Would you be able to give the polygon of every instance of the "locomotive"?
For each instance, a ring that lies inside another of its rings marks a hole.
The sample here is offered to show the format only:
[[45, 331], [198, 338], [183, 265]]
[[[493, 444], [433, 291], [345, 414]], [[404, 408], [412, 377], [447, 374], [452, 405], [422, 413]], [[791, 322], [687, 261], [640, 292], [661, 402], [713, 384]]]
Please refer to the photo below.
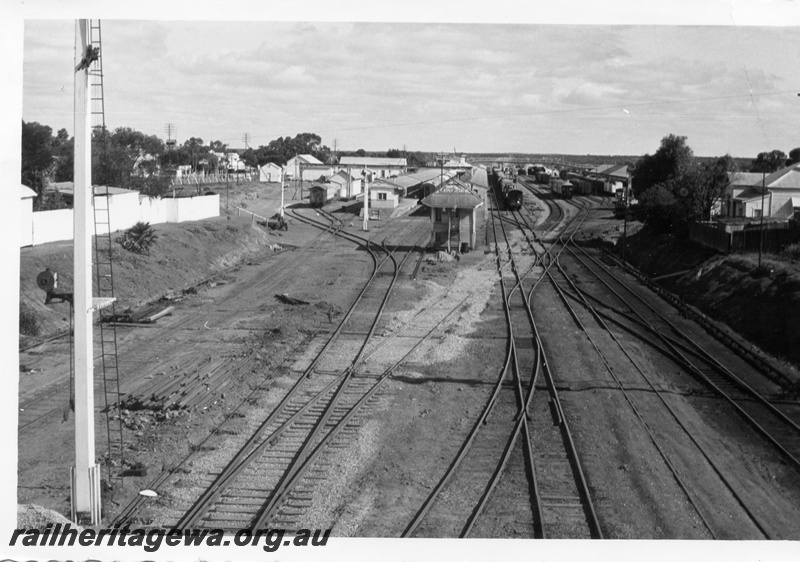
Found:
[[513, 181], [505, 178], [502, 182], [501, 187], [502, 193], [505, 199], [507, 208], [511, 210], [517, 210], [521, 208], [523, 200], [523, 193], [521, 189], [519, 189]]
[[521, 208], [523, 200], [523, 191], [517, 187], [511, 174], [507, 174], [502, 170], [498, 168], [493, 168], [491, 175], [491, 185], [495, 191], [497, 197], [505, 199], [506, 207], [511, 210], [516, 210]]

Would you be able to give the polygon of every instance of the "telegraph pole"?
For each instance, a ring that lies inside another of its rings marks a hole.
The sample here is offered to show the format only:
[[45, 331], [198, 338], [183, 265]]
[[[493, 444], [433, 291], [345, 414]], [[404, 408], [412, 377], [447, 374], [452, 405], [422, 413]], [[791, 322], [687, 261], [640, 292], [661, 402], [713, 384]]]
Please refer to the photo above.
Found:
[[91, 168], [91, 96], [89, 92], [89, 71], [92, 55], [89, 33], [89, 20], [77, 20], [75, 39], [74, 117], [74, 276], [73, 300], [74, 304], [75, 448], [75, 465], [72, 469], [71, 488], [71, 503], [72, 519], [77, 523], [82, 515], [89, 514], [92, 524], [99, 524], [101, 515], [100, 478], [100, 468], [95, 461], [93, 341], [92, 262], [91, 254], [93, 222], [90, 223], [93, 199]]
[[176, 126], [171, 123], [167, 123], [164, 130], [168, 137], [166, 144], [169, 155], [169, 165], [172, 166], [172, 159], [171, 154], [173, 149], [176, 144], [176, 139], [172, 137], [176, 137]]
[[762, 171], [761, 215], [760, 220], [759, 242], [758, 265], [760, 269], [762, 262], [763, 245], [764, 235], [764, 217], [765, 211], [764, 207], [765, 193], [765, 187], [766, 167], [764, 167]]

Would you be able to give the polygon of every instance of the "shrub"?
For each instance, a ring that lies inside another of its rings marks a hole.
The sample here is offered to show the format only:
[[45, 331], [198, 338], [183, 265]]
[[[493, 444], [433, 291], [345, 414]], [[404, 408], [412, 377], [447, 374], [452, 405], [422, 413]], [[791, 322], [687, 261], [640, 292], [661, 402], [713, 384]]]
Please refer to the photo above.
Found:
[[117, 242], [121, 244], [123, 248], [134, 253], [148, 255], [150, 248], [157, 238], [155, 231], [148, 223], [142, 222], [138, 222], [125, 232], [123, 236], [117, 238]]
[[800, 243], [794, 243], [785, 247], [781, 252], [782, 255], [792, 260], [796, 261], [800, 261]]
[[39, 320], [31, 307], [24, 302], [20, 302], [19, 317], [19, 334], [27, 336], [38, 336], [40, 333], [40, 327]]

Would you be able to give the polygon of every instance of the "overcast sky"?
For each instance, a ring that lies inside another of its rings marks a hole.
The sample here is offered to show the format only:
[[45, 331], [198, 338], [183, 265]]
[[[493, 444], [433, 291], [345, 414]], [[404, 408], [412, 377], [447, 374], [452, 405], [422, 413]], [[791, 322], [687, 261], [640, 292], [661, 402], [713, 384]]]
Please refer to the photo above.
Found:
[[[696, 154], [753, 157], [759, 152], [776, 148], [787, 152], [800, 144], [800, 27], [721, 25], [567, 25], [392, 22], [388, 23], [179, 21], [175, 21], [102, 19], [102, 32], [107, 126], [125, 126], [163, 137], [166, 123], [175, 124], [179, 143], [191, 136], [242, 146], [245, 132], [255, 147], [275, 138], [305, 132], [318, 133], [326, 145], [342, 150], [403, 148], [428, 151], [491, 152], [507, 151], [612, 154], [651, 154], [666, 134], [685, 135]], [[22, 119], [72, 131], [74, 20], [24, 20]]]

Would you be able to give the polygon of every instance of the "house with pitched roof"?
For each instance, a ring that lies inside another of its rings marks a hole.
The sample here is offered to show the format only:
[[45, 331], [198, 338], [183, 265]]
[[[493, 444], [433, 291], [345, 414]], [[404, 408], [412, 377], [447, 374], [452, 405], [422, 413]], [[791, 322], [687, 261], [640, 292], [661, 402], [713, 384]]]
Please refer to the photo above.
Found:
[[283, 178], [283, 169], [275, 163], [270, 162], [258, 167], [259, 175], [259, 182], [272, 182], [281, 183]]
[[323, 177], [327, 177], [333, 174], [333, 170], [331, 166], [326, 164], [309, 154], [300, 154], [289, 159], [283, 169], [286, 178], [291, 180], [316, 181]]
[[751, 185], [738, 185], [735, 190], [737, 195], [732, 195], [730, 203], [731, 217], [760, 218], [762, 214], [762, 201], [763, 203], [763, 216], [775, 218], [793, 218], [796, 209], [800, 211], [800, 163], [796, 163], [767, 175], [759, 174], [748, 174], [744, 181]]

